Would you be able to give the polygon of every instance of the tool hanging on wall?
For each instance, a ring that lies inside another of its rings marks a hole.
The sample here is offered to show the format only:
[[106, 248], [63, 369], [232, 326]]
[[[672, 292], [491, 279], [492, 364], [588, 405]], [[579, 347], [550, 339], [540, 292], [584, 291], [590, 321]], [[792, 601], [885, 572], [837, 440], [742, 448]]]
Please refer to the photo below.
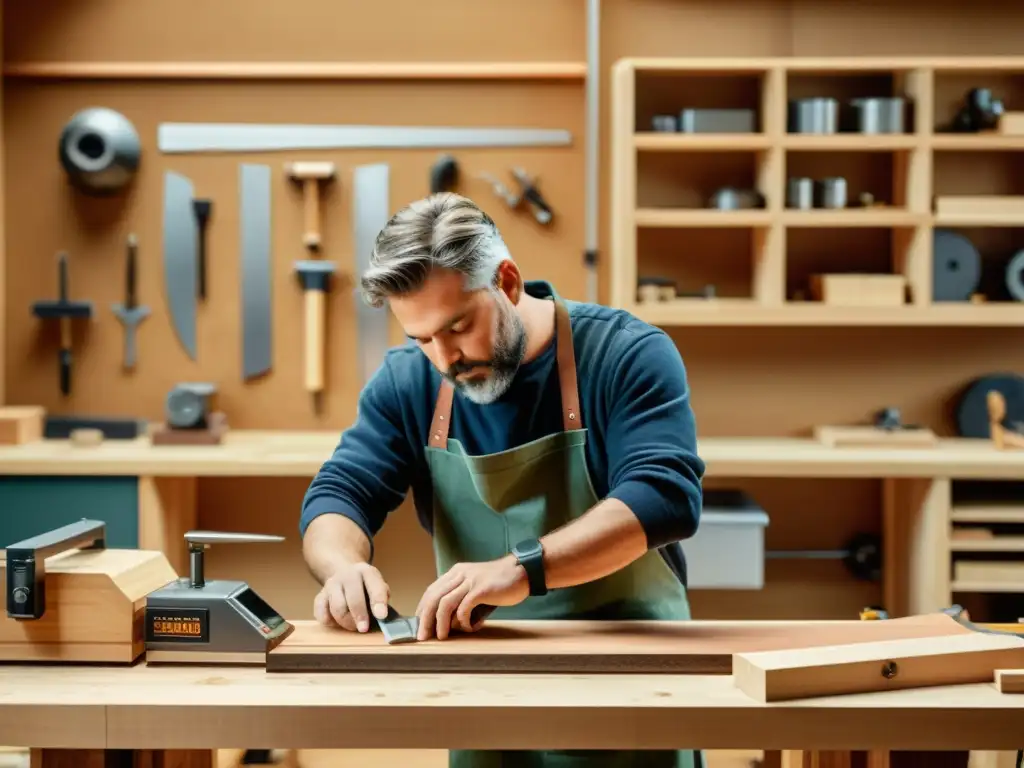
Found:
[[[389, 199], [389, 167], [386, 163], [356, 167], [353, 176], [353, 229], [357, 273], [360, 278], [370, 266], [369, 262], [376, 236], [388, 221], [390, 208]], [[367, 382], [382, 363], [389, 345], [389, 314], [386, 308], [376, 308], [359, 299], [357, 306], [358, 337], [363, 381]]]
[[452, 191], [458, 182], [459, 170], [457, 162], [451, 154], [442, 154], [431, 167], [429, 177], [431, 194]]
[[67, 396], [71, 390], [71, 374], [73, 358], [72, 351], [72, 331], [71, 320], [76, 319], [90, 319], [93, 314], [93, 306], [91, 301], [70, 301], [69, 296], [69, 286], [67, 254], [61, 251], [58, 255], [58, 298], [54, 300], [44, 300], [35, 302], [32, 307], [33, 315], [44, 320], [58, 320], [60, 328], [60, 349], [58, 357], [60, 369], [60, 391]]
[[314, 410], [319, 413], [322, 408], [322, 393], [325, 382], [325, 367], [326, 345], [325, 341], [326, 321], [326, 297], [330, 287], [330, 279], [335, 270], [335, 264], [329, 261], [309, 260], [296, 261], [295, 267], [304, 293], [305, 315], [305, 387], [313, 396]]
[[139, 136], [134, 126], [124, 115], [108, 108], [88, 108], [75, 113], [61, 132], [59, 146], [59, 156], [61, 164], [70, 182], [77, 190], [90, 195], [109, 195], [124, 189], [135, 176], [140, 162], [141, 148]]
[[197, 224], [197, 277], [196, 294], [198, 299], [205, 300], [207, 295], [207, 225], [212, 212], [212, 201], [208, 199], [196, 199], [192, 201], [193, 211]]
[[137, 329], [143, 320], [149, 316], [150, 308], [137, 304], [137, 238], [135, 234], [130, 234], [127, 241], [125, 298], [123, 303], [116, 303], [112, 305], [112, 310], [122, 324], [124, 332], [123, 366], [130, 370], [134, 368], [136, 361], [136, 341]]
[[524, 200], [528, 204], [536, 220], [543, 225], [549, 225], [553, 218], [553, 212], [538, 190], [536, 184], [536, 179], [530, 177], [522, 168], [513, 168], [511, 172], [519, 185], [520, 189], [519, 195], [513, 193], [498, 179], [489, 173], [481, 173], [479, 176], [491, 184], [494, 194], [503, 199], [510, 209], [516, 210]]
[[196, 360], [196, 307], [198, 224], [192, 205], [194, 199], [194, 188], [189, 178], [169, 170], [164, 177], [163, 252], [165, 287], [172, 323], [179, 341], [190, 359]]
[[272, 289], [271, 224], [272, 220], [271, 199], [271, 169], [268, 165], [241, 164], [239, 177], [240, 215], [242, 322], [242, 360], [243, 380], [248, 380], [270, 371], [272, 356]]
[[880, 538], [873, 534], [858, 534], [850, 539], [844, 548], [839, 550], [783, 550], [767, 551], [765, 555], [767, 559], [841, 560], [847, 568], [856, 578], [866, 581], [876, 581], [881, 577], [882, 561], [882, 547]]
[[572, 137], [569, 131], [557, 129], [471, 127], [272, 124], [206, 123], [165, 123], [158, 126], [157, 138], [159, 151], [166, 153], [289, 151], [351, 149], [372, 149], [561, 146], [570, 146]]
[[286, 164], [285, 171], [291, 179], [300, 183], [303, 189], [305, 230], [303, 240], [305, 247], [310, 250], [319, 250], [322, 246], [320, 207], [320, 199], [321, 183], [325, 184], [334, 178], [336, 171], [334, 163], [326, 162], [297, 162]]

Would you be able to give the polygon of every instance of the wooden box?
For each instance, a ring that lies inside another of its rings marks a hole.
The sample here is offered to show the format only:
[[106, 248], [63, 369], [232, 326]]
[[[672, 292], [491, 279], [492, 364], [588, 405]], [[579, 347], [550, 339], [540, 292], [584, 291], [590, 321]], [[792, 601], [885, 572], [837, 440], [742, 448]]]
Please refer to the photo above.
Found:
[[[47, 558], [45, 581], [46, 595], [45, 610], [41, 619], [15, 620], [0, 612], [0, 661], [16, 661], [132, 663], [145, 651], [144, 614], [146, 595], [178, 578], [163, 552], [122, 549], [96, 550], [73, 550]], [[6, 585], [6, 560], [0, 560], [0, 584]]]
[[9, 406], [0, 408], [0, 445], [17, 445], [39, 441], [43, 438], [45, 409], [40, 406]]
[[811, 276], [811, 290], [814, 300], [833, 306], [861, 307], [884, 306], [897, 306], [905, 304], [906, 279], [901, 275], [835, 274], [823, 274]]

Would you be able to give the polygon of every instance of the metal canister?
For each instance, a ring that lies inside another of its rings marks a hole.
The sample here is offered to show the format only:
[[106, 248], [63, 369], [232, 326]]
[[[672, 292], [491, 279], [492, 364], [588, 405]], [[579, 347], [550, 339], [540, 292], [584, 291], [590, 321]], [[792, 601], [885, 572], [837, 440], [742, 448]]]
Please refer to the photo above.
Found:
[[849, 127], [853, 131], [864, 134], [901, 134], [905, 132], [907, 101], [900, 97], [871, 97], [854, 99], [849, 102], [847, 110]]
[[653, 116], [651, 122], [653, 131], [658, 132], [678, 132], [678, 123], [675, 115], [667, 114], [659, 114]]
[[794, 209], [807, 210], [813, 208], [814, 202], [814, 186], [813, 179], [804, 177], [795, 177], [788, 179], [787, 183], [786, 204], [788, 208]]
[[790, 100], [788, 104], [788, 132], [803, 134], [837, 134], [839, 122], [839, 107], [837, 99], [826, 97], [815, 97], [811, 98]]
[[847, 204], [847, 183], [844, 177], [831, 177], [819, 180], [816, 185], [816, 197], [815, 202], [818, 208], [836, 209], [845, 208]]

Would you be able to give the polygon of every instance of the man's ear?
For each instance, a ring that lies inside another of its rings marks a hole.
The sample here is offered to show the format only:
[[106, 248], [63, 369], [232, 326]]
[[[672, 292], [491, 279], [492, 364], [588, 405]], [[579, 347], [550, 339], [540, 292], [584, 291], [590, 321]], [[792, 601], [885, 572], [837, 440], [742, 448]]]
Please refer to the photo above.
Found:
[[498, 267], [495, 277], [495, 287], [507, 296], [512, 305], [517, 305], [520, 301], [524, 292], [524, 282], [516, 264], [510, 260], [504, 260]]

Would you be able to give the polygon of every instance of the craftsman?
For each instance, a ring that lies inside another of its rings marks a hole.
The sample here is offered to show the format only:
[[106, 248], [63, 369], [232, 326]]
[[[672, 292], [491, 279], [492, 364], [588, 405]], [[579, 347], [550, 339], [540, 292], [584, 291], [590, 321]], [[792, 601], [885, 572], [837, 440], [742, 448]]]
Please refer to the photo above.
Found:
[[[674, 342], [663, 332], [620, 310], [561, 299], [547, 282], [525, 282], [492, 220], [469, 199], [442, 191], [397, 212], [379, 234], [361, 288], [374, 306], [387, 304], [411, 341], [391, 351], [360, 395], [357, 418], [310, 484], [300, 512], [304, 558], [323, 588], [313, 602], [317, 621], [363, 632], [369, 628], [369, 611], [384, 619], [389, 593], [385, 575], [372, 566], [374, 536], [411, 487], [421, 524], [432, 534], [438, 577], [425, 591], [417, 609], [421, 640], [481, 627], [471, 614], [475, 606], [495, 606], [494, 619], [560, 618], [689, 620], [682, 540], [695, 534], [701, 511], [704, 464], [696, 453], [695, 426], [685, 368]], [[647, 766], [693, 764], [674, 753], [636, 753]], [[465, 753], [455, 765], [478, 765]]]

